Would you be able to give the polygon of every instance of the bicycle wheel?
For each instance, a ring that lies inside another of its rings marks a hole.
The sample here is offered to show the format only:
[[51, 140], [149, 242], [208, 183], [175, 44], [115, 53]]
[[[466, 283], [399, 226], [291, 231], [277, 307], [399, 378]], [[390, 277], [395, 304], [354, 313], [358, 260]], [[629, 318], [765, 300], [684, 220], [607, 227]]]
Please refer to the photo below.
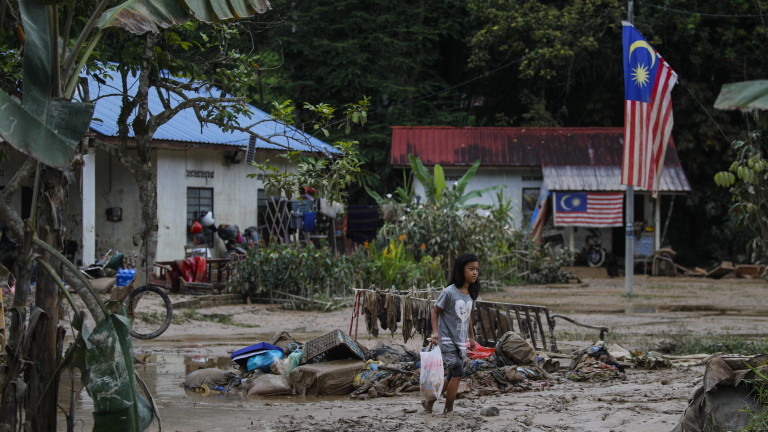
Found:
[[132, 325], [129, 333], [134, 337], [141, 339], [152, 339], [162, 334], [170, 326], [172, 318], [173, 310], [171, 301], [165, 292], [159, 287], [151, 285], [144, 285], [130, 292], [124, 303], [127, 315], [131, 319]]

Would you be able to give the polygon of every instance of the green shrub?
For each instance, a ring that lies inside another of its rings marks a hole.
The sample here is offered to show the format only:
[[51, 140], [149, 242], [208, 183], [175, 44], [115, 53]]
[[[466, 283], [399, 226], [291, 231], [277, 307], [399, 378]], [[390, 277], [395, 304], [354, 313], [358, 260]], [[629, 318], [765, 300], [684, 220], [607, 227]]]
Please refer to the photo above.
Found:
[[268, 298], [274, 291], [310, 299], [329, 301], [336, 297], [350, 297], [352, 288], [361, 288], [368, 275], [369, 260], [365, 251], [356, 251], [348, 255], [335, 256], [335, 252], [326, 246], [320, 247], [297, 244], [271, 244], [252, 249], [248, 253], [245, 259], [238, 263], [236, 272], [231, 282], [233, 288], [247, 294], [251, 299]]

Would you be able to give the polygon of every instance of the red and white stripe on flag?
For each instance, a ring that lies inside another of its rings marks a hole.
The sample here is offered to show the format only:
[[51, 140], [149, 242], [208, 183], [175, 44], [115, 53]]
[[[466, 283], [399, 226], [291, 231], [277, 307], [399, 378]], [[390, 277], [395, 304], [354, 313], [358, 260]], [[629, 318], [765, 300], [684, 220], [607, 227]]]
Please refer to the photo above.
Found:
[[650, 102], [646, 103], [641, 101], [625, 100], [625, 123], [622, 174], [622, 184], [636, 186], [655, 192], [658, 190], [666, 152], [674, 122], [671, 95], [671, 91], [677, 81], [677, 75], [666, 62], [657, 54], [660, 63]]
[[618, 226], [623, 226], [623, 209], [624, 195], [621, 191], [616, 193], [592, 192], [555, 192], [553, 196], [554, 206], [554, 225], [559, 226], [613, 227]]

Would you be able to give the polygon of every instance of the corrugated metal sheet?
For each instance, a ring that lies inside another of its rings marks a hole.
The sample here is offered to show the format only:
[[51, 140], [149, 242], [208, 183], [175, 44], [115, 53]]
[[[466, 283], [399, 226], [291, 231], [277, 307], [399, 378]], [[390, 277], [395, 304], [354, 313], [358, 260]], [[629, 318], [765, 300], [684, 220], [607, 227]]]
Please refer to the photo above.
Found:
[[[193, 144], [197, 143], [247, 147], [250, 135], [240, 131], [225, 131], [220, 127], [213, 125], [201, 125], [192, 109], [186, 109], [181, 111], [165, 124], [159, 127], [153, 138], [159, 141], [168, 141]], [[324, 142], [291, 126], [286, 126], [272, 120], [268, 114], [251, 106], [252, 116], [248, 117], [242, 114], [236, 117], [241, 127], [256, 123], [250, 130], [262, 137], [275, 141], [278, 145], [261, 140], [256, 140], [256, 147], [266, 149], [280, 149], [289, 148], [301, 151], [324, 151], [339, 153], [336, 149]], [[100, 84], [90, 77], [89, 82], [90, 97], [97, 102], [91, 127], [93, 131], [106, 137], [116, 137], [118, 133], [117, 120], [121, 107], [121, 86], [118, 74], [113, 72], [113, 76], [100, 76], [106, 83]], [[149, 109], [152, 114], [160, 113], [164, 108], [154, 88], [149, 91]], [[185, 92], [186, 97], [218, 97], [221, 91], [213, 87], [197, 92]], [[138, 86], [136, 77], [129, 77], [129, 90], [134, 95]], [[182, 101], [178, 96], [167, 94], [163, 95], [170, 98], [173, 107]], [[133, 117], [127, 122], [131, 125]]]
[[[392, 130], [391, 163], [395, 166], [408, 166], [408, 153], [418, 156], [425, 165], [462, 166], [471, 164], [479, 159], [484, 167], [568, 166], [621, 166], [623, 143], [623, 128], [512, 128], [492, 127], [488, 128], [466, 127], [412, 127], [394, 126]], [[664, 165], [681, 166], [673, 143], [671, 139]]]
[[[572, 191], [626, 191], [626, 186], [621, 184], [621, 166], [612, 167], [602, 166], [543, 166], [542, 171], [545, 185], [549, 190]], [[662, 175], [660, 186], [660, 192], [691, 192], [690, 185], [681, 167], [677, 166], [665, 166]]]

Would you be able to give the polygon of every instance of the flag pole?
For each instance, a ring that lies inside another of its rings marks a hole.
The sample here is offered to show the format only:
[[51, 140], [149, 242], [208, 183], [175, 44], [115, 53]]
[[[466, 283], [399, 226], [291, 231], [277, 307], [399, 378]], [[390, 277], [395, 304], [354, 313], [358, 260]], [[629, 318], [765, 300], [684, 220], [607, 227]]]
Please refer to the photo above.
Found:
[[[630, 297], [633, 293], [634, 273], [634, 228], [633, 224], [634, 218], [634, 187], [631, 185], [627, 185], [626, 192], [625, 245], [625, 294]], [[632, 23], [634, 14], [633, 7], [633, 0], [628, 0], [628, 22]]]
[[634, 263], [634, 228], [633, 224], [634, 216], [634, 187], [628, 184], [626, 191], [626, 214], [625, 218], [626, 222], [625, 229], [625, 294], [630, 297], [633, 293]]

